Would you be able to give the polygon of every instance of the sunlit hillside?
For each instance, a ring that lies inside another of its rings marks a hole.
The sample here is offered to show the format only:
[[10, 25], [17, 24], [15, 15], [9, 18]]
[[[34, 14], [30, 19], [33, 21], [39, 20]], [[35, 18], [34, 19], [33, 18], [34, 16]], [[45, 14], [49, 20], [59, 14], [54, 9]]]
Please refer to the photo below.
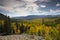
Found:
[[[20, 34], [18, 35], [25, 34], [32, 35], [41, 36], [46, 40], [60, 40], [60, 16], [56, 16], [58, 17], [55, 16], [56, 17], [44, 18], [40, 18], [28, 20], [24, 20], [20, 19], [22, 20], [18, 19], [21, 21], [19, 21], [16, 19], [11, 19], [11, 18], [6, 16], [6, 17], [6, 19], [2, 18], [2, 16], [0, 17], [3, 19], [0, 19], [0, 34], [1, 36], [12, 35], [16, 35]], [[1, 14], [3, 15], [4, 18], [5, 16], [5, 15]]]

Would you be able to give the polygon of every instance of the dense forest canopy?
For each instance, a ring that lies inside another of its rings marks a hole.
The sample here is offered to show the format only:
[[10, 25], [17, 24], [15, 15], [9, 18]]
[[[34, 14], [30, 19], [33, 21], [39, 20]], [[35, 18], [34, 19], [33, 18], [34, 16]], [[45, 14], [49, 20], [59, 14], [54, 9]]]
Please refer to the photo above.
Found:
[[[12, 19], [8, 16], [6, 16], [2, 14], [0, 14], [0, 19], [1, 17], [0, 22], [0, 35], [9, 35], [16, 34], [20, 34], [24, 33], [32, 35], [36, 35], [45, 37], [46, 40], [60, 40], [60, 16], [56, 17], [51, 18], [53, 17], [50, 18], [41, 18], [29, 20], [22, 20], [18, 21], [17, 19]], [[2, 19], [2, 17], [3, 17], [3, 18]]]

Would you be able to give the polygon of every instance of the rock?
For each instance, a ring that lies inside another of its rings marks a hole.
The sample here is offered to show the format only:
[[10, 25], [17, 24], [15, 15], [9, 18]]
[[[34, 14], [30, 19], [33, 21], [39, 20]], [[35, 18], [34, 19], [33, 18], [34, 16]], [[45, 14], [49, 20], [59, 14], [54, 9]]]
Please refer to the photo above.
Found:
[[20, 34], [22, 35], [12, 35], [4, 36], [0, 36], [0, 40], [42, 40], [46, 40], [42, 38], [44, 37], [41, 36], [31, 35], [24, 34]]

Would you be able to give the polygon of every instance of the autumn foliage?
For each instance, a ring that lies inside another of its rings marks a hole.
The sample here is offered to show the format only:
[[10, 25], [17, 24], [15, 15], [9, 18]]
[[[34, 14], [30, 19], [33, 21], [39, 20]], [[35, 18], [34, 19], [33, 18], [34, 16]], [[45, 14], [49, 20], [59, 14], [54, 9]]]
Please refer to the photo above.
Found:
[[0, 20], [0, 34], [5, 35], [18, 34], [27, 33], [25, 34], [35, 35], [42, 36], [46, 39], [44, 40], [60, 40], [60, 17], [55, 17], [57, 18], [47, 18], [41, 19], [43, 18], [30, 20], [22, 21], [11, 21], [10, 18], [9, 18], [5, 20]]

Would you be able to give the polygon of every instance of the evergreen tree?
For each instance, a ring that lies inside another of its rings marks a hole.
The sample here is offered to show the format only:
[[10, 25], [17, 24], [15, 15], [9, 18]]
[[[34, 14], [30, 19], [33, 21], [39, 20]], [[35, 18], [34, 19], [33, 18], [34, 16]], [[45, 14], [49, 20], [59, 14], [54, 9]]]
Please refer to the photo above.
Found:
[[10, 34], [11, 32], [11, 26], [10, 21], [10, 17], [8, 15], [8, 19], [7, 17], [4, 24], [4, 33], [6, 34]]

